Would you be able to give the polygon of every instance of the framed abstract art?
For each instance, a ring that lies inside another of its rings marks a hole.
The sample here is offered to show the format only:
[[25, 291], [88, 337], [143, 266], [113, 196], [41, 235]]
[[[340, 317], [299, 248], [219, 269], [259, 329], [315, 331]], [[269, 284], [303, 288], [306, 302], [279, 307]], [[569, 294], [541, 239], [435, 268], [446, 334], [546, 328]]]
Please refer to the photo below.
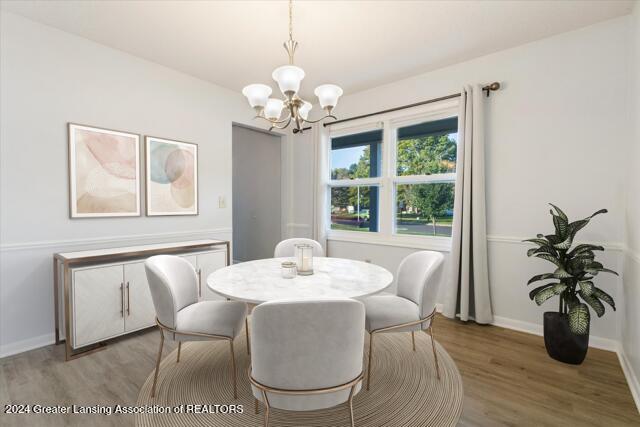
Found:
[[68, 123], [69, 162], [70, 216], [74, 218], [136, 216], [140, 216], [140, 137], [136, 134]]
[[147, 136], [145, 140], [146, 188], [146, 210], [148, 216], [177, 215], [198, 215], [198, 148], [197, 144], [176, 141]]

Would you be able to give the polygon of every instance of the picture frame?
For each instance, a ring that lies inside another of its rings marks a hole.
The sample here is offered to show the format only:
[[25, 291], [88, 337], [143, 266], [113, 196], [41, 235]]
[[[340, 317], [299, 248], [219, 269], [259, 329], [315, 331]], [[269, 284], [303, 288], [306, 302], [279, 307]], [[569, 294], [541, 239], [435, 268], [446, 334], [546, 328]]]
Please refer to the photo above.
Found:
[[198, 144], [150, 136], [145, 136], [145, 189], [146, 213], [149, 216], [199, 215], [198, 187]]
[[132, 217], [141, 215], [140, 147], [140, 135], [133, 133], [73, 123], [68, 123], [68, 166], [69, 188], [69, 218]]

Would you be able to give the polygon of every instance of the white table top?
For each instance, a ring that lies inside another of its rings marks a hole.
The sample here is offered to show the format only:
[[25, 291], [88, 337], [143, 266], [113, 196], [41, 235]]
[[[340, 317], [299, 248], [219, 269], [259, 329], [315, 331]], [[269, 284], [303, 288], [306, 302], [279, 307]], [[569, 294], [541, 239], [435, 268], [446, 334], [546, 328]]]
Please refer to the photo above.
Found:
[[382, 291], [392, 283], [394, 277], [388, 270], [376, 265], [359, 261], [337, 258], [313, 257], [314, 274], [309, 276], [297, 276], [292, 279], [284, 279], [281, 274], [281, 262], [292, 261], [294, 258], [273, 258], [240, 263], [217, 270], [207, 277], [207, 285], [212, 291], [231, 299], [257, 304], [267, 301], [285, 299], [311, 299], [341, 297], [356, 298], [375, 294]]
[[197, 247], [201, 247], [226, 243], [225, 241], [208, 239], [206, 240], [200, 240], [152, 244], [133, 246], [102, 249], [90, 250], [71, 252], [64, 252], [56, 254], [61, 258], [66, 259], [73, 259], [88, 258], [100, 256], [121, 255], [123, 254], [164, 250]]

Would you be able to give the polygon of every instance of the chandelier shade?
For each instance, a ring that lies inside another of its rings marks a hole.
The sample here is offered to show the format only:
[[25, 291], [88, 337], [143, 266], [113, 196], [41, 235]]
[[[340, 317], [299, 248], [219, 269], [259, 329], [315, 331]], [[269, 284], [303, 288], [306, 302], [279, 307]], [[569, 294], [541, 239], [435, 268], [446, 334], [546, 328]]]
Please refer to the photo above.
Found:
[[312, 108], [312, 104], [304, 100], [302, 106], [299, 107], [298, 112], [301, 118], [307, 121], [309, 113]]
[[[332, 84], [327, 84], [317, 87], [314, 92], [318, 99], [320, 105], [325, 111], [325, 115], [317, 120], [310, 120], [309, 115], [312, 108], [312, 104], [301, 99], [298, 94], [305, 73], [303, 69], [294, 65], [294, 54], [298, 44], [293, 38], [292, 15], [292, 0], [289, 0], [289, 39], [284, 43], [289, 59], [289, 64], [278, 67], [272, 72], [272, 78], [277, 84], [285, 99], [269, 98], [272, 93], [271, 87], [263, 84], [251, 84], [243, 88], [242, 92], [251, 106], [257, 113], [256, 118], [268, 121], [271, 125], [270, 129], [284, 129], [293, 123], [293, 133], [297, 133], [307, 129], [306, 125], [316, 123], [328, 119], [338, 120], [332, 113], [343, 91], [340, 87]], [[284, 108], [286, 112], [285, 117], [281, 119]]]
[[268, 99], [272, 92], [271, 87], [263, 84], [252, 84], [243, 88], [242, 93], [247, 98], [249, 103], [252, 108], [258, 107], [263, 108], [266, 106]]
[[284, 101], [280, 99], [274, 98], [269, 98], [264, 109], [264, 114], [267, 119], [272, 120], [278, 120], [282, 114], [282, 110], [284, 106]]
[[272, 72], [272, 77], [277, 83], [282, 93], [286, 95], [290, 94], [294, 94], [299, 91], [302, 79], [305, 77], [305, 73], [302, 68], [292, 65], [287, 65], [279, 67]]
[[318, 98], [321, 108], [335, 108], [337, 104], [339, 97], [343, 95], [343, 90], [339, 86], [331, 84], [326, 84], [319, 86], [315, 89], [314, 93]]

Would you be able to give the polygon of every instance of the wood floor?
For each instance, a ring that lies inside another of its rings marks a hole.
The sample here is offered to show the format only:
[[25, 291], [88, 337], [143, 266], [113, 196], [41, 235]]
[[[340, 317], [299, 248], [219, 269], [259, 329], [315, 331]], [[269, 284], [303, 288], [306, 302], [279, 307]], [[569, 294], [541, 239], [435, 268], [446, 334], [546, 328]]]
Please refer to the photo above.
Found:
[[[460, 422], [460, 426], [640, 426], [640, 418], [625, 380], [616, 354], [591, 348], [586, 360], [581, 366], [565, 365], [550, 359], [546, 354], [542, 338], [497, 327], [467, 324], [438, 317], [434, 329], [435, 337], [453, 357], [462, 375], [465, 389], [464, 411]], [[63, 346], [51, 346], [0, 360], [0, 403], [4, 404], [37, 403], [47, 405], [96, 405], [135, 404], [139, 389], [153, 368], [159, 337], [157, 330], [150, 330], [112, 342], [105, 350], [65, 363]], [[48, 426], [52, 425], [133, 426], [133, 415], [63, 415], [49, 416], [39, 415], [17, 416], [0, 413], [0, 426]], [[175, 346], [169, 341], [164, 349], [167, 355]]]

